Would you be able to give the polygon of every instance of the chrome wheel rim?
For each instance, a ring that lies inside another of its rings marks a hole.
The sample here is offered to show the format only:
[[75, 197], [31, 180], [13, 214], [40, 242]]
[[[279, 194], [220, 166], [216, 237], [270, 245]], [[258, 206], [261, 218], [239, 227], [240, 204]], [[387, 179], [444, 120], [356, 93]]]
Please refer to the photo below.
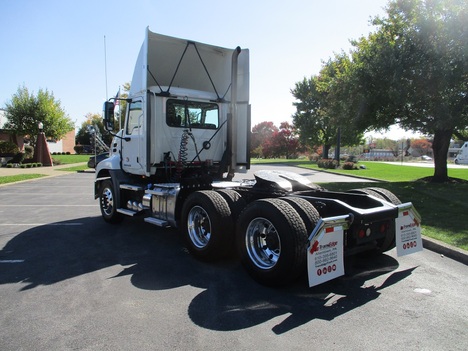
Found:
[[111, 189], [107, 188], [105, 188], [102, 193], [101, 200], [101, 207], [103, 211], [106, 215], [110, 215], [112, 214], [113, 206], [113, 194]]
[[208, 214], [202, 207], [198, 206], [194, 206], [190, 211], [187, 218], [187, 222], [188, 234], [191, 241], [197, 249], [202, 249], [207, 246], [211, 237], [211, 222]]
[[245, 244], [247, 252], [251, 260], [255, 265], [257, 267], [261, 269], [266, 270], [273, 268], [277, 263], [281, 253], [281, 242], [277, 231], [273, 224], [268, 220], [264, 218], [256, 218], [249, 223], [246, 231]]

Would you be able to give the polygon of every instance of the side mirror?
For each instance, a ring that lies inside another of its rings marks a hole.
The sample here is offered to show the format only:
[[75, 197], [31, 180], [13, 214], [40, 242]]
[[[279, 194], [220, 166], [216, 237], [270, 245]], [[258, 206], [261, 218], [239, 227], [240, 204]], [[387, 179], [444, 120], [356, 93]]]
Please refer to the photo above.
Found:
[[106, 101], [104, 104], [103, 108], [104, 118], [104, 126], [107, 131], [112, 131], [114, 128], [114, 111], [115, 105], [114, 103], [110, 101]]

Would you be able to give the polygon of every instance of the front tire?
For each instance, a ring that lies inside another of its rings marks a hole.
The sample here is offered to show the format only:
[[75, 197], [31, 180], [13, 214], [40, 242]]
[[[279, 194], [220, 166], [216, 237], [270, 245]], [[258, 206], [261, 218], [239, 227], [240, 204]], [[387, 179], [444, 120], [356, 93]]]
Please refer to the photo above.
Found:
[[241, 214], [238, 221], [238, 227], [236, 233], [236, 240], [242, 264], [250, 275], [258, 282], [265, 285], [274, 286], [284, 285], [296, 279], [304, 270], [306, 264], [307, 236], [307, 231], [302, 219], [292, 206], [285, 201], [278, 199], [263, 199], [252, 202]]
[[99, 201], [101, 213], [104, 220], [109, 223], [120, 223], [123, 219], [123, 215], [117, 212], [118, 205], [117, 200], [112, 181], [108, 179], [103, 181], [100, 187], [99, 196]]

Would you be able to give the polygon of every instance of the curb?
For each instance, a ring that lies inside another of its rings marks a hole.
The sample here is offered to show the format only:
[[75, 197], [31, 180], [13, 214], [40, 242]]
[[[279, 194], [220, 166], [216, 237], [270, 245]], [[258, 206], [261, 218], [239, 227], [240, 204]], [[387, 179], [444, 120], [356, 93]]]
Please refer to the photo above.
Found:
[[435, 239], [423, 236], [422, 238], [423, 242], [423, 248], [427, 249], [432, 251], [450, 258], [466, 265], [468, 265], [468, 252], [464, 250], [455, 247], [439, 241]]
[[[9, 176], [13, 176], [23, 174], [37, 174], [41, 175], [40, 177], [29, 179], [13, 182], [8, 183], [0, 184], [0, 187], [21, 183], [33, 181], [46, 178], [55, 177], [78, 172], [79, 171], [65, 171], [64, 169], [70, 168], [78, 166], [85, 165], [85, 162], [79, 162], [81, 163], [68, 164], [52, 166], [46, 166], [35, 168], [8, 168], [7, 172], [3, 172], [3, 166], [0, 170], [0, 177]], [[91, 170], [94, 172], [94, 169]], [[87, 172], [88, 170], [83, 171]]]

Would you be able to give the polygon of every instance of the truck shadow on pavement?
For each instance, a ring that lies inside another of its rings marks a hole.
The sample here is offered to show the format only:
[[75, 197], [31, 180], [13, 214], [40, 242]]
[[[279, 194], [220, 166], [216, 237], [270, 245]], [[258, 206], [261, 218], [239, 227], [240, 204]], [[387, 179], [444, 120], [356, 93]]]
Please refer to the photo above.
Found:
[[[194, 286], [204, 290], [187, 303], [187, 313], [193, 323], [207, 329], [219, 331], [240, 330], [261, 324], [283, 315], [284, 319], [272, 328], [273, 333], [282, 334], [315, 319], [331, 320], [378, 298], [382, 290], [404, 279], [411, 274], [414, 268], [396, 272], [399, 263], [390, 256], [384, 255], [370, 257], [358, 256], [346, 261], [347, 275], [310, 289], [305, 278], [290, 286], [281, 288], [270, 288], [259, 285], [250, 278], [236, 258], [227, 259], [216, 263], [199, 262], [190, 255], [183, 246], [176, 230], [158, 228], [145, 223], [139, 219], [130, 219], [117, 226], [107, 224], [99, 217], [88, 217], [32, 228], [14, 236], [0, 252], [0, 259], [4, 262], [18, 262], [0, 271], [0, 284], [21, 283], [20, 292], [43, 285], [50, 285], [68, 279], [116, 265], [123, 266], [120, 273], [107, 279], [127, 276], [136, 288], [148, 290], [159, 290], [172, 289], [184, 286]], [[367, 286], [365, 282], [383, 275], [388, 275], [380, 286]]]

